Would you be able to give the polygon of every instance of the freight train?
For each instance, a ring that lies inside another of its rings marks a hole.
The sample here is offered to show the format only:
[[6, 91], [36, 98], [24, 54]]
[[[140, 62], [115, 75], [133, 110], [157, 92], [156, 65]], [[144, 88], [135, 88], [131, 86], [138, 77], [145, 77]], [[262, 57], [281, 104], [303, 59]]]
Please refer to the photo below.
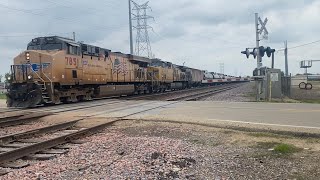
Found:
[[[7, 97], [7, 107], [21, 107], [25, 108], [34, 107], [40, 105], [66, 103], [90, 100], [94, 98], [113, 96], [160, 92], [168, 90], [176, 90], [199, 86], [206, 80], [204, 71], [192, 68], [177, 65], [158, 59], [153, 59], [117, 52], [112, 52], [111, 50], [73, 41], [75, 40], [56, 36], [34, 38], [28, 45], [26, 50], [14, 58], [14, 62], [11, 66], [11, 77], [8, 78], [9, 83]], [[223, 79], [216, 76], [211, 79]]]

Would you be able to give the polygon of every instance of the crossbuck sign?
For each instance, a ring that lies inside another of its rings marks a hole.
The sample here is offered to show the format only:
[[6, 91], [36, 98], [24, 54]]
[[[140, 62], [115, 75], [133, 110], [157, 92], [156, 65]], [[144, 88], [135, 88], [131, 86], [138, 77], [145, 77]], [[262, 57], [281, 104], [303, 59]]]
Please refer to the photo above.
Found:
[[262, 37], [267, 40], [268, 39], [268, 35], [269, 33], [266, 27], [268, 20], [269, 19], [265, 18], [264, 22], [262, 21], [260, 17], [258, 18], [260, 19], [258, 19], [261, 26], [260, 31], [259, 29], [259, 33], [261, 36], [263, 32], [264, 33]]

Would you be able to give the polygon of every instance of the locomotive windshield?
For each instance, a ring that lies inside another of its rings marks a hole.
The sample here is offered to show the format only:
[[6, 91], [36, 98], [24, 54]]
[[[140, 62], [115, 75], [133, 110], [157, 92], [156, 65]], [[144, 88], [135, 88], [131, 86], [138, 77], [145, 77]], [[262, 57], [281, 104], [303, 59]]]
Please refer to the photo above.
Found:
[[70, 44], [76, 44], [73, 40], [61, 37], [55, 36], [53, 37], [41, 37], [33, 39], [28, 45], [27, 50], [61, 50], [65, 49], [65, 50], [69, 49]]
[[28, 46], [27, 50], [62, 50], [62, 44], [60, 43], [49, 44], [51, 43], [47, 44], [31, 45]]

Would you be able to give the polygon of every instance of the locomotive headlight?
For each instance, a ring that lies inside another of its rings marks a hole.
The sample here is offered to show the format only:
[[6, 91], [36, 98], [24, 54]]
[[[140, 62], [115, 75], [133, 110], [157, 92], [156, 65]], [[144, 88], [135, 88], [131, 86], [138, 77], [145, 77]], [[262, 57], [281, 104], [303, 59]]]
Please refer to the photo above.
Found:
[[28, 75], [28, 80], [31, 80], [32, 78], [32, 76], [30, 75]]
[[7, 80], [10, 81], [11, 79], [10, 75], [8, 78], [7, 76]]
[[26, 54], [26, 59], [29, 60], [30, 60], [30, 53], [28, 51]]

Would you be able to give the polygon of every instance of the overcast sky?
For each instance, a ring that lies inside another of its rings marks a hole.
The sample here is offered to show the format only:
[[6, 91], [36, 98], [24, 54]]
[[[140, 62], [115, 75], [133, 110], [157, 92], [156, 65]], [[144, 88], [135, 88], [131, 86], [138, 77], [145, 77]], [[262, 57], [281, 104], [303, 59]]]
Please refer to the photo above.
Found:
[[[155, 33], [150, 30], [150, 39], [153, 52], [158, 58], [178, 64], [186, 62], [186, 66], [220, 72], [219, 63], [224, 63], [225, 74], [240, 75], [251, 75], [253, 70], [256, 66], [256, 61], [252, 58], [248, 59], [239, 53], [247, 47], [255, 47], [254, 13], [258, 11], [262, 18], [268, 17], [269, 21], [267, 25], [269, 32], [269, 40], [260, 42], [262, 45], [280, 49], [284, 48], [283, 41], [288, 40], [288, 48], [320, 40], [320, 0], [270, 0], [266, 1], [248, 0], [163, 0], [150, 0], [150, 5], [152, 9], [151, 15], [155, 17], [155, 21], [150, 20], [150, 24], [154, 29]], [[129, 53], [128, 13], [128, 0], [27, 0], [0, 0], [0, 10], [1, 14], [0, 23], [0, 58], [1, 62], [0, 75], [8, 71], [13, 58], [25, 49], [28, 42], [33, 38], [38, 36], [53, 35], [72, 37], [72, 31], [76, 32], [77, 40], [113, 50]], [[299, 61], [306, 59], [320, 59], [319, 42], [314, 44], [293, 49], [289, 49], [289, 71], [294, 74], [304, 72], [299, 67]], [[276, 54], [276, 68], [284, 69], [284, 56], [282, 51]], [[310, 72], [320, 73], [320, 63], [312, 68]], [[263, 63], [269, 67], [272, 61], [268, 58], [264, 58]], [[135, 2], [142, 3], [146, 1], [138, 0]]]

